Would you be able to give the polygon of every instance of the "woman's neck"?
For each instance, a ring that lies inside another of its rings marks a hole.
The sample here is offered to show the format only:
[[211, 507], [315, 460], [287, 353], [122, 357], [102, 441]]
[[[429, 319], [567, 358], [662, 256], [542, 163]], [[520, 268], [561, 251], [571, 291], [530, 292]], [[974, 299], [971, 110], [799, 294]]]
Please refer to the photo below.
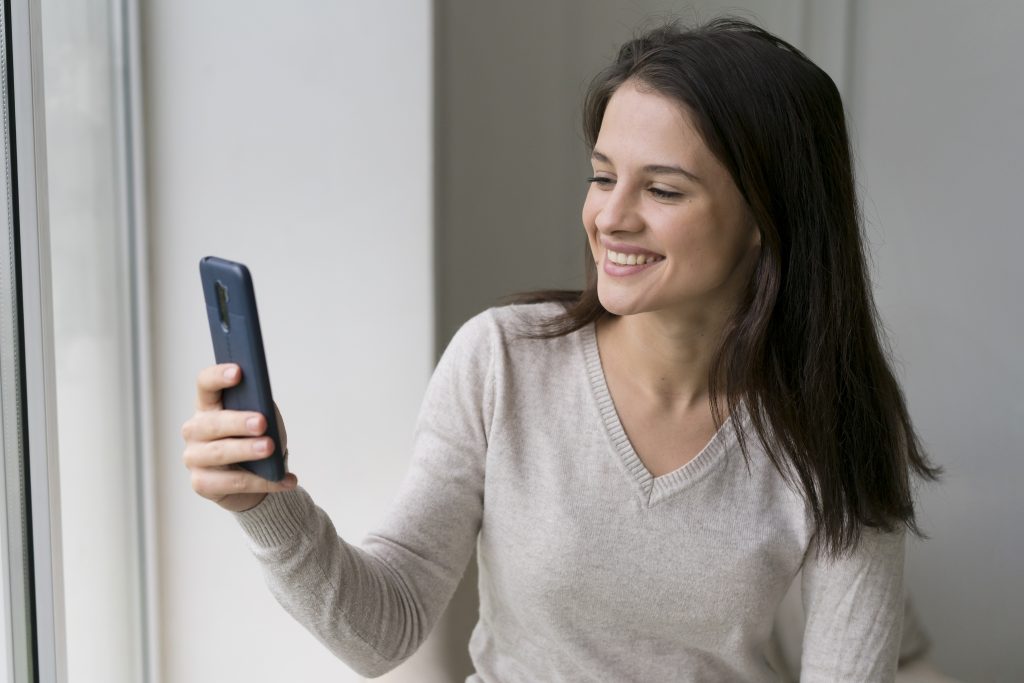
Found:
[[706, 408], [708, 401], [708, 380], [712, 358], [718, 347], [725, 322], [723, 318], [703, 314], [684, 317], [659, 311], [625, 316], [606, 317], [598, 321], [596, 328], [604, 371], [614, 373], [619, 382], [628, 384], [631, 393], [655, 410], [676, 413]]

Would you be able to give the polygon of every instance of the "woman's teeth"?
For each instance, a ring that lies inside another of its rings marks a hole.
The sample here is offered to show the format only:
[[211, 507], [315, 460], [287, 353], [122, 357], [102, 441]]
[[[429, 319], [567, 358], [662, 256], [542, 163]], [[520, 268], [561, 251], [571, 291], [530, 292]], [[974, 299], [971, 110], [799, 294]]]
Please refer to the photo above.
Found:
[[609, 249], [607, 252], [608, 259], [613, 262], [620, 265], [641, 265], [658, 261], [663, 260], [664, 257], [660, 256], [631, 254], [626, 254], [613, 251]]

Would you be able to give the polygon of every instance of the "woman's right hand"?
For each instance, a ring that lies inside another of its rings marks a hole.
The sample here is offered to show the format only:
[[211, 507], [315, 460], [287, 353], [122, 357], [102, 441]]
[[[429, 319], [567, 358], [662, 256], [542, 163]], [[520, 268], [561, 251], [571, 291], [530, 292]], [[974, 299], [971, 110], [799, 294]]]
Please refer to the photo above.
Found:
[[[223, 389], [236, 385], [241, 379], [241, 369], [235, 364], [222, 364], [209, 367], [200, 372], [197, 378], [197, 397], [195, 414], [183, 424], [181, 432], [186, 444], [183, 456], [184, 465], [190, 470], [192, 486], [195, 492], [229, 510], [239, 512], [255, 507], [269, 493], [294, 489], [298, 481], [294, 474], [289, 473], [279, 482], [271, 482], [240, 467], [236, 463], [263, 459], [272, 454], [274, 446], [271, 438], [265, 435], [267, 427], [265, 417], [257, 412], [224, 410], [221, 399]], [[286, 453], [287, 436], [279, 412], [277, 417], [282, 446]]]

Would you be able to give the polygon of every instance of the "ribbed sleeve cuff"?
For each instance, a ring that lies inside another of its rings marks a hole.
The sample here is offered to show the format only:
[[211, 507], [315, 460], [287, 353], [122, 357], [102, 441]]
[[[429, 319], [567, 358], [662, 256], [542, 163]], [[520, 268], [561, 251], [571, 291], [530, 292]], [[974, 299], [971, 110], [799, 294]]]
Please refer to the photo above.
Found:
[[306, 492], [299, 487], [294, 490], [269, 494], [256, 506], [248, 510], [234, 514], [242, 528], [256, 546], [262, 548], [273, 548], [292, 544], [303, 537], [303, 529], [308, 525], [314, 509], [312, 501]]

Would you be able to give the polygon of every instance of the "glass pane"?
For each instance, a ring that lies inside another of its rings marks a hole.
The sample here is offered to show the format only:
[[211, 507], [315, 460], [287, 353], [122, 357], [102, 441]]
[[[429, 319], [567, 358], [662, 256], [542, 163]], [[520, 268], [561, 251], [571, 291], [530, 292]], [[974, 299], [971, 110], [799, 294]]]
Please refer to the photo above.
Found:
[[114, 23], [115, 2], [43, 0], [44, 71], [59, 442], [68, 679], [71, 683], [91, 681], [132, 682], [140, 680], [137, 538], [134, 490], [129, 278], [126, 263], [126, 233], [121, 214], [118, 107], [120, 73], [116, 69]]

